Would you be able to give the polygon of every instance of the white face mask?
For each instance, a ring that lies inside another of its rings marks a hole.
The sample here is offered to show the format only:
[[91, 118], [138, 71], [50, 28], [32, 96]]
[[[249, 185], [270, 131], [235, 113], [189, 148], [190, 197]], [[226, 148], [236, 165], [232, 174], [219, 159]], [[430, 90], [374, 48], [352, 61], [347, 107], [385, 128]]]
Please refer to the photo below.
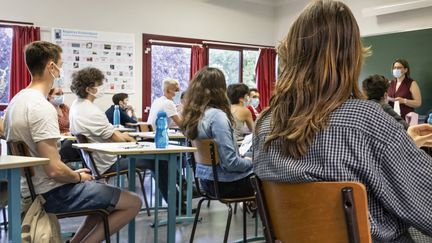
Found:
[[59, 68], [55, 63], [53, 63], [55, 67], [59, 70], [59, 77], [55, 77], [55, 75], [54, 74], [50, 72], [50, 73], [54, 79], [53, 83], [52, 88], [58, 88], [63, 86], [64, 75], [64, 71], [63, 68]]
[[101, 86], [95, 87], [96, 91], [96, 93], [92, 93], [90, 92], [88, 93], [96, 98], [100, 98], [104, 95], [105, 87], [103, 84]]
[[402, 75], [402, 70], [400, 69], [393, 69], [393, 72], [392, 73], [395, 78], [400, 78]]
[[252, 107], [257, 108], [259, 105], [259, 98], [251, 98], [250, 102], [251, 106], [254, 106]]
[[51, 101], [52, 104], [55, 105], [60, 105], [64, 104], [64, 95], [56, 95], [55, 97], [54, 95]]
[[175, 92], [175, 94], [173, 98], [173, 102], [176, 104], [180, 104], [180, 101], [181, 93], [182, 92], [179, 91]]

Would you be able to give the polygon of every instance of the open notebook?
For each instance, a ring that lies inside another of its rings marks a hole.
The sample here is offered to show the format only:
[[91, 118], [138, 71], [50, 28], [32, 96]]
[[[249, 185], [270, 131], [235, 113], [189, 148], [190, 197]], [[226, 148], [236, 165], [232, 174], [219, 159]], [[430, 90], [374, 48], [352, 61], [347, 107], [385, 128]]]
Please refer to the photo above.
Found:
[[252, 145], [252, 135], [253, 135], [252, 133], [248, 135], [244, 137], [244, 138], [240, 147], [239, 148], [239, 152], [241, 156], [243, 156], [248, 152]]

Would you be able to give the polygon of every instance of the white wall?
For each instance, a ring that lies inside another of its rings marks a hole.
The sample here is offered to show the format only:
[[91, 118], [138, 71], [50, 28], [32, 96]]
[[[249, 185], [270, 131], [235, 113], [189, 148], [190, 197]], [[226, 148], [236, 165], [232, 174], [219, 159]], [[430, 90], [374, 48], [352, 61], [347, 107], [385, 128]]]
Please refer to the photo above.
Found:
[[[212, 1], [206, 0], [106, 0], [102, 1], [88, 0], [61, 1], [47, 0], [32, 1], [26, 0], [0, 0], [0, 19], [5, 20], [32, 22], [42, 27], [42, 40], [50, 40], [49, 28], [55, 27], [88, 30], [131, 33], [135, 34], [136, 48], [136, 94], [130, 96], [131, 101], [137, 108], [141, 116], [142, 78], [142, 33], [146, 33], [184, 37], [267, 45], [272, 45], [274, 41], [274, 13], [273, 8], [257, 4], [223, 0]], [[104, 110], [111, 104], [111, 94], [95, 102]], [[66, 103], [70, 104], [75, 97], [67, 94]]]
[[[395, 0], [345, 0], [344, 2], [350, 7], [357, 20], [362, 36], [366, 36], [397, 32], [401, 32], [410, 30], [430, 28], [432, 27], [432, 7], [393, 14], [390, 14], [377, 17], [367, 17], [363, 16], [362, 11], [365, 8], [385, 5], [405, 2], [407, 1]], [[289, 4], [285, 5], [276, 9], [275, 16], [275, 37], [276, 43], [282, 39], [288, 32], [290, 26], [297, 16], [309, 1], [305, 0], [294, 0]]]

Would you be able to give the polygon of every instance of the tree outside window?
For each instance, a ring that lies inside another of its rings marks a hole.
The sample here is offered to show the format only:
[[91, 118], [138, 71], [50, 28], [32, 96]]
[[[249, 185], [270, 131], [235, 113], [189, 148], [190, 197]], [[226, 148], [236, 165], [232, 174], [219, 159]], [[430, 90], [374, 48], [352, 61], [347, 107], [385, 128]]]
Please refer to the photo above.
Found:
[[0, 104], [7, 104], [9, 101], [9, 91], [10, 71], [11, 63], [12, 41], [12, 28], [4, 27], [0, 27]]

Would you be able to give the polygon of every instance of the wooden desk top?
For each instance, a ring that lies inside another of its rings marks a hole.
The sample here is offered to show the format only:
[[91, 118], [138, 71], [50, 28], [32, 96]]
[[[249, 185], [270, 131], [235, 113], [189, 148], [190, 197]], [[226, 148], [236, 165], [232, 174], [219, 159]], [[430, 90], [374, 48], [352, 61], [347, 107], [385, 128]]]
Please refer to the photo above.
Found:
[[115, 155], [122, 155], [145, 154], [167, 154], [176, 153], [191, 152], [195, 152], [198, 150], [194, 147], [189, 147], [172, 145], [168, 145], [168, 147], [163, 149], [159, 148], [156, 148], [154, 143], [146, 142], [141, 142], [137, 143], [132, 142], [128, 143], [88, 143], [74, 144], [71, 146], [78, 149], [82, 149], [93, 152], [98, 152]]
[[66, 140], [70, 140], [74, 141], [77, 140], [75, 136], [69, 135], [61, 135], [60, 137], [60, 141]]
[[[132, 132], [128, 134], [133, 137], [139, 137], [147, 139], [154, 139], [155, 137], [155, 132]], [[173, 132], [169, 131], [168, 134], [169, 139], [184, 139], [186, 138], [182, 133], [178, 132]]]
[[20, 168], [48, 164], [49, 160], [50, 159], [44, 158], [33, 157], [17, 156], [5, 155], [1, 155], [0, 158], [0, 169], [3, 169]]

